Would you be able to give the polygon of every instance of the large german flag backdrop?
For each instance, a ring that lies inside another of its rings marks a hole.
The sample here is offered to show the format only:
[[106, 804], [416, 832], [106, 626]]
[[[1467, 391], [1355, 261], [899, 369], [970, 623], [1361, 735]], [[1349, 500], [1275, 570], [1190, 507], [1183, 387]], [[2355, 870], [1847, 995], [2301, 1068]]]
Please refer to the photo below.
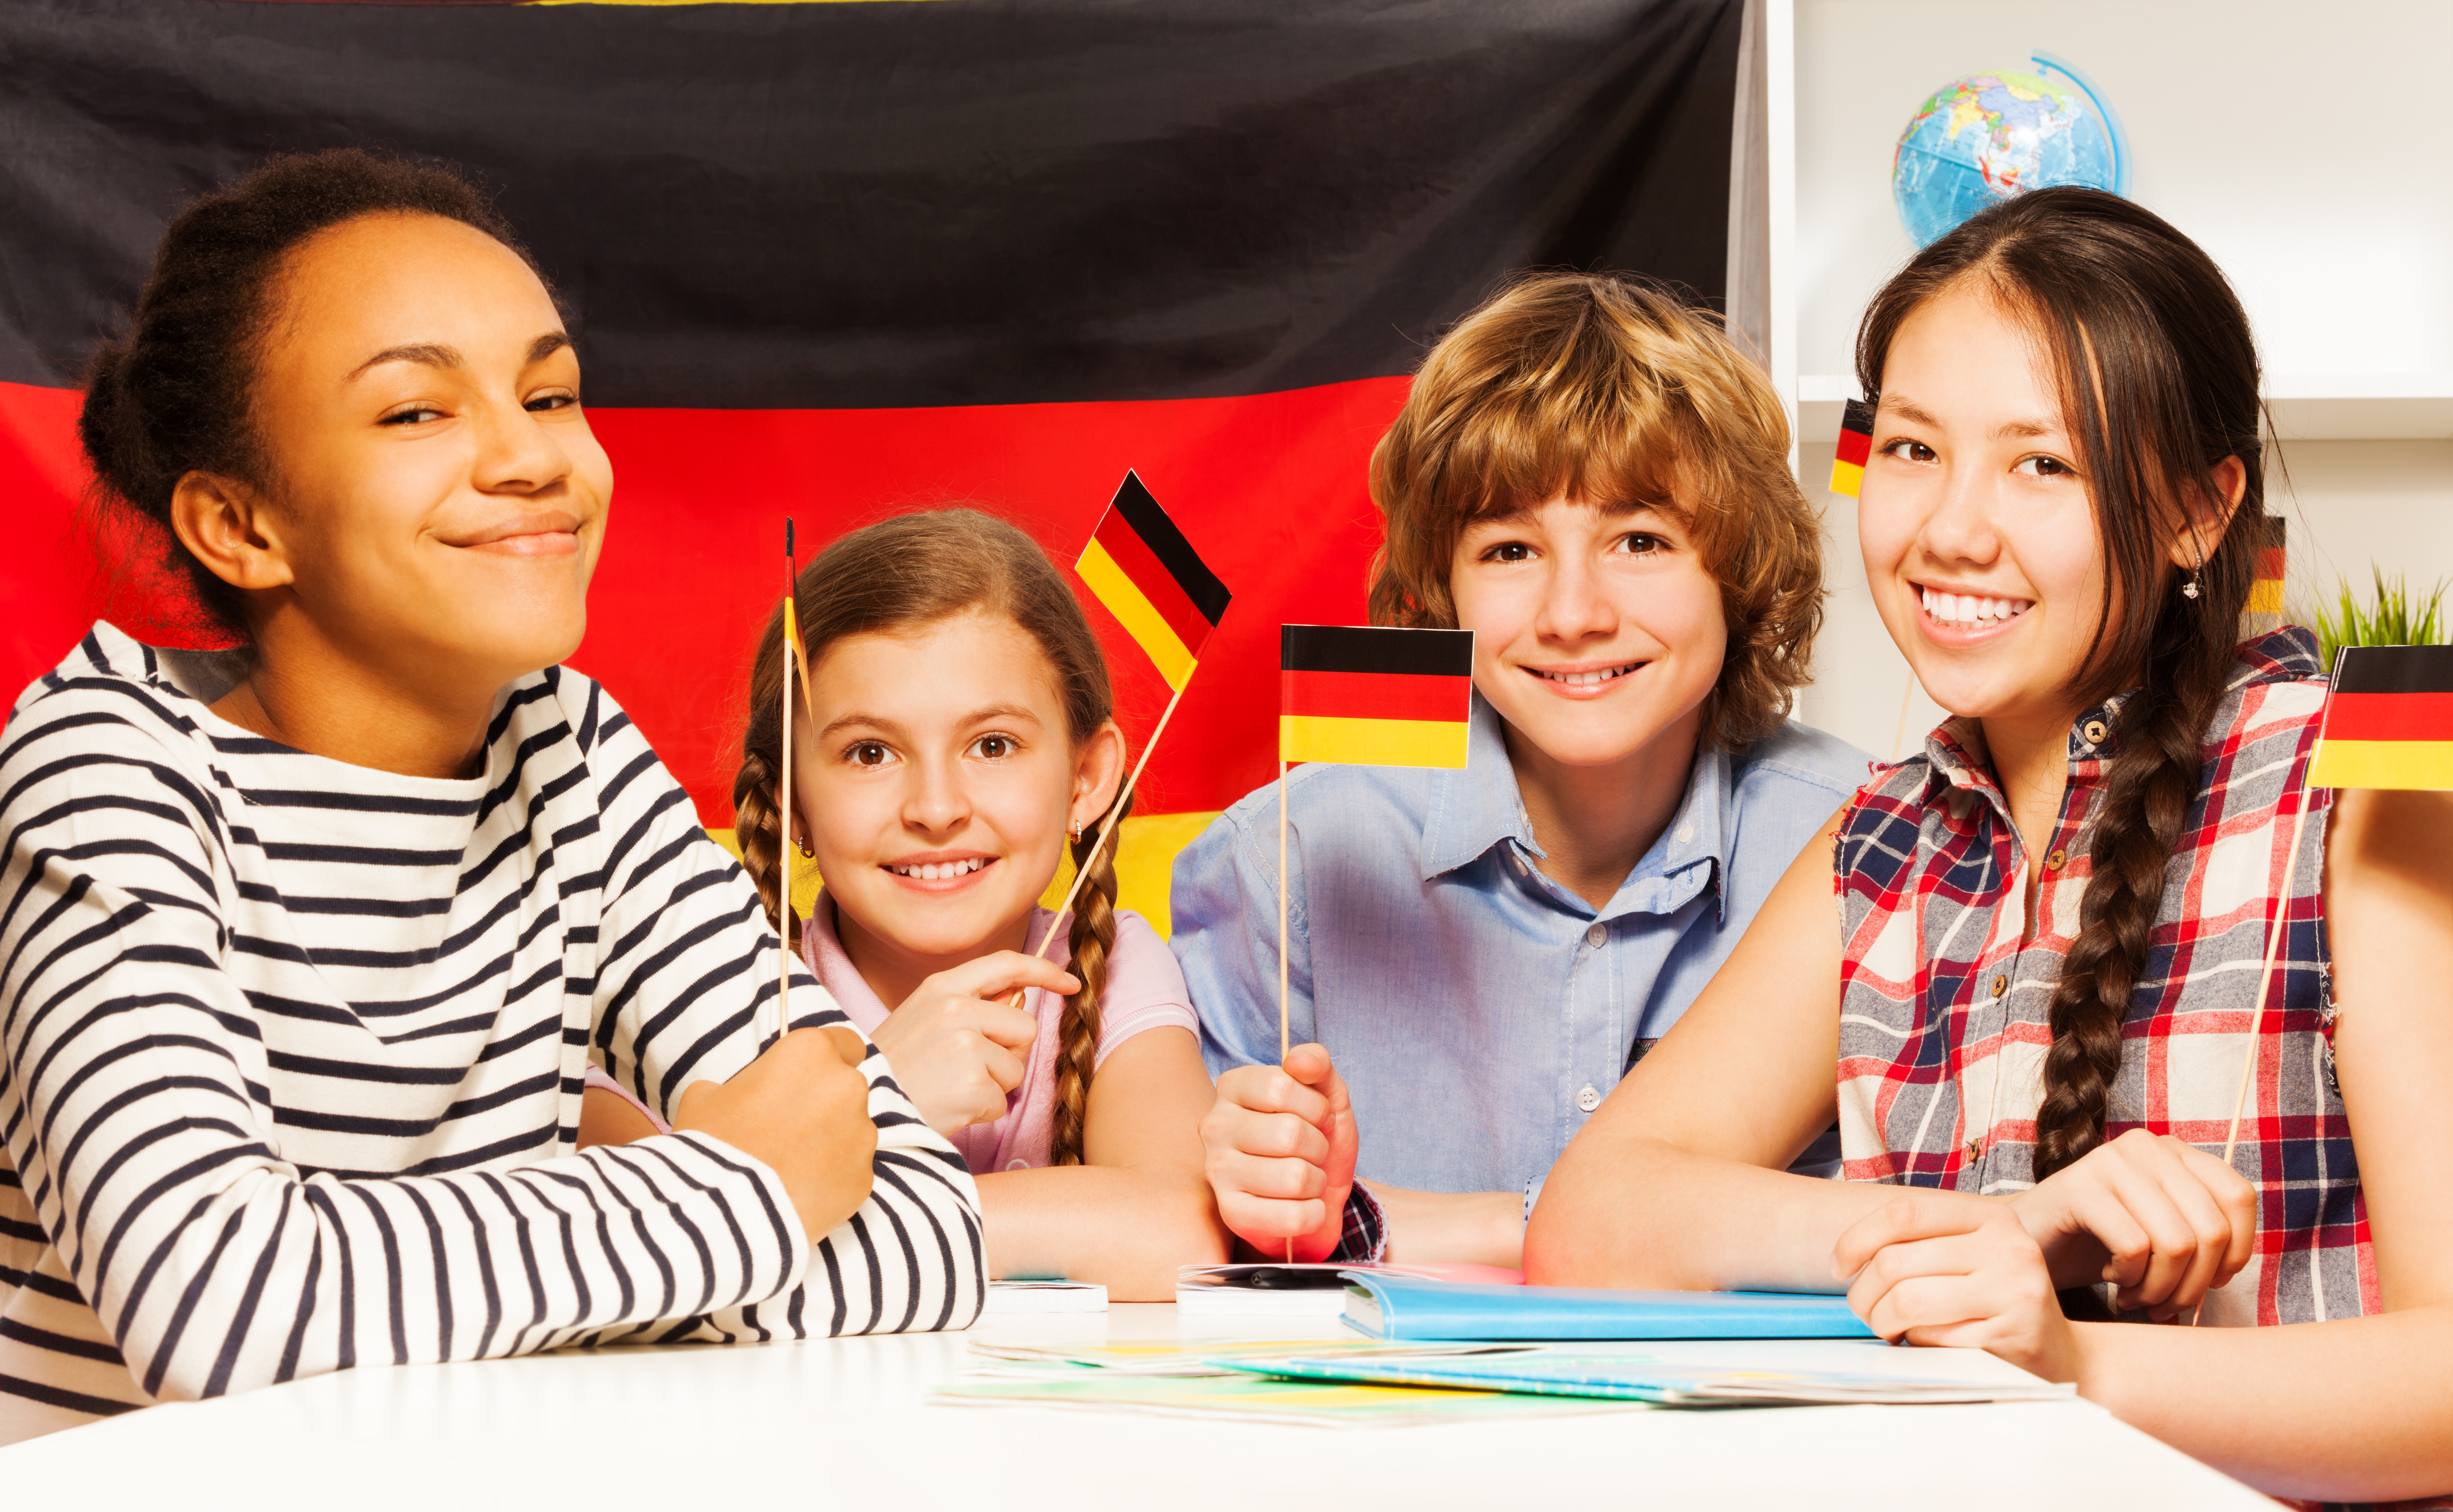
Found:
[[[1513, 269], [1558, 266], [1642, 270], [1718, 300], [1725, 281], [1732, 111], [1743, 0], [963, 0], [795, 5], [412, 5], [10, 0], [0, 12], [0, 683], [12, 694], [106, 615], [143, 637], [178, 639], [179, 614], [159, 585], [101, 567], [77, 520], [76, 378], [96, 336], [124, 321], [162, 228], [186, 199], [280, 152], [350, 145], [452, 160], [488, 184], [556, 284], [575, 327], [591, 411], [619, 480], [586, 642], [574, 660], [629, 706], [715, 826], [728, 826], [730, 765], [750, 637], [771, 607], [779, 517], [797, 515], [805, 544], [903, 508], [965, 501], [1007, 515], [1070, 564], [1127, 470], [1134, 468], [1235, 597], [1144, 784], [1143, 812], [1215, 809], [1273, 774], [1280, 623], [1359, 623], [1376, 527], [1365, 466], [1427, 343]], [[1110, 651], [1128, 733], [1145, 737], [1168, 690], [1106, 609], [1084, 594]]]

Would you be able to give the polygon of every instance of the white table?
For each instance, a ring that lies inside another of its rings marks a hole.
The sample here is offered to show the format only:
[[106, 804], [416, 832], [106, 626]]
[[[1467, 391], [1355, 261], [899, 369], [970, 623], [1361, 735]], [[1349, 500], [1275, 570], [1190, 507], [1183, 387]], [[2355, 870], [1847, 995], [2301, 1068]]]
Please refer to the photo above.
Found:
[[[0, 1482], [9, 1508], [411, 1509], [439, 1512], [495, 1506], [593, 1512], [742, 1512], [778, 1506], [1003, 1512], [1018, 1508], [1279, 1509], [1703, 1507], [1867, 1508], [2270, 1508], [2274, 1503], [2082, 1403], [1624, 1412], [1503, 1423], [1359, 1429], [1225, 1423], [1076, 1409], [924, 1407], [923, 1393], [967, 1369], [967, 1334], [844, 1340], [793, 1345], [621, 1350], [466, 1364], [349, 1371], [209, 1403], [167, 1405], [0, 1450]], [[1813, 1341], [1606, 1345], [1679, 1360], [1868, 1369], [1976, 1381], [2024, 1379], [1983, 1353]], [[992, 1316], [979, 1326], [984, 1337], [1050, 1342], [1174, 1337], [1180, 1326], [1172, 1305], [1119, 1304], [1105, 1315]], [[1187, 1334], [1270, 1339], [1338, 1335], [1333, 1321], [1184, 1319]]]

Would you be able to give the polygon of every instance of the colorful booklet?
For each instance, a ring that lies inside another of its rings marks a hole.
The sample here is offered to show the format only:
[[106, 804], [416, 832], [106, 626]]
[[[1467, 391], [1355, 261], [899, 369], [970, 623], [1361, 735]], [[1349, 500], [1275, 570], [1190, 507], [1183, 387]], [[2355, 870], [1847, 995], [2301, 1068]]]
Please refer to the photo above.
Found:
[[1475, 1391], [1630, 1400], [1682, 1407], [1865, 1403], [1922, 1404], [2069, 1399], [2075, 1387], [2038, 1381], [1992, 1384], [1895, 1376], [1873, 1372], [1805, 1371], [1665, 1363], [1640, 1356], [1542, 1353], [1422, 1358], [1291, 1355], [1280, 1359], [1241, 1353], [1210, 1362], [1222, 1368], [1286, 1379], [1392, 1385], [1434, 1386]]
[[934, 1387], [925, 1399], [931, 1405], [1084, 1408], [1134, 1411], [1214, 1420], [1346, 1427], [1376, 1427], [1526, 1419], [1595, 1412], [1650, 1410], [1639, 1403], [1615, 1400], [1339, 1383], [1294, 1382], [1231, 1373], [1191, 1379], [1139, 1376], [1098, 1371], [1047, 1379], [966, 1381]]
[[1392, 1340], [1575, 1341], [1606, 1340], [1875, 1338], [1841, 1296], [1754, 1292], [1622, 1291], [1452, 1283], [1362, 1271], [1349, 1271], [1345, 1322], [1368, 1336]]

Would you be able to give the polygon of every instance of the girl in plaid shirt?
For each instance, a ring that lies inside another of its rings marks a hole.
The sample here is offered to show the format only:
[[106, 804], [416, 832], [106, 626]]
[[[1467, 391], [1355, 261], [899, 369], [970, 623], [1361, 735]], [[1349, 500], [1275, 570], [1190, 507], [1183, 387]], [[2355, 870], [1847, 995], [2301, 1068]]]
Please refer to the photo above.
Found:
[[[1988, 1348], [2271, 1492], [2308, 1497], [2402, 1498], [2453, 1492], [2453, 1182], [2435, 1132], [2453, 1052], [2453, 796], [2305, 787], [2326, 685], [2304, 630], [2240, 638], [2264, 523], [2258, 364], [2244, 313], [2205, 254], [2148, 210], [2089, 189], [2042, 189], [1983, 213], [1921, 254], [1876, 297], [1860, 332], [1859, 380], [1879, 404], [1859, 523], [1871, 593], [1925, 687], [1955, 716], [1831, 818], [1682, 1024], [1625, 1079], [1557, 1165], [1526, 1240], [1528, 1277], [1546, 1283], [1838, 1290], [1887, 1339]], [[1820, 1184], [1781, 1170], [1836, 1114], [1847, 1181]], [[2251, 1096], [2234, 1163], [2220, 1159], [2246, 1065]], [[2284, 925], [2262, 1018], [2256, 1010], [2270, 922]], [[2195, 1322], [2298, 1327], [2144, 1327]]]

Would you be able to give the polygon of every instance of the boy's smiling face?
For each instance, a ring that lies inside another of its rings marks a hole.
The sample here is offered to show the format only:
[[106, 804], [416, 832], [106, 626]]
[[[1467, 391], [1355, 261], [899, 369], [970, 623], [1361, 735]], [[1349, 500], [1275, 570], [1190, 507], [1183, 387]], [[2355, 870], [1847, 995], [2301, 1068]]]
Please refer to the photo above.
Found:
[[1691, 743], [1701, 731], [1701, 707], [1720, 675], [1728, 642], [1719, 585], [1701, 560], [1685, 521], [1666, 510], [1641, 505], [1597, 505], [1557, 498], [1512, 514], [1475, 521], [1459, 536], [1449, 581], [1459, 627], [1476, 632], [1474, 685], [1512, 730], [1511, 752], [1521, 763], [1530, 755], [1573, 767], [1606, 766], [1632, 759], [1666, 734]]

